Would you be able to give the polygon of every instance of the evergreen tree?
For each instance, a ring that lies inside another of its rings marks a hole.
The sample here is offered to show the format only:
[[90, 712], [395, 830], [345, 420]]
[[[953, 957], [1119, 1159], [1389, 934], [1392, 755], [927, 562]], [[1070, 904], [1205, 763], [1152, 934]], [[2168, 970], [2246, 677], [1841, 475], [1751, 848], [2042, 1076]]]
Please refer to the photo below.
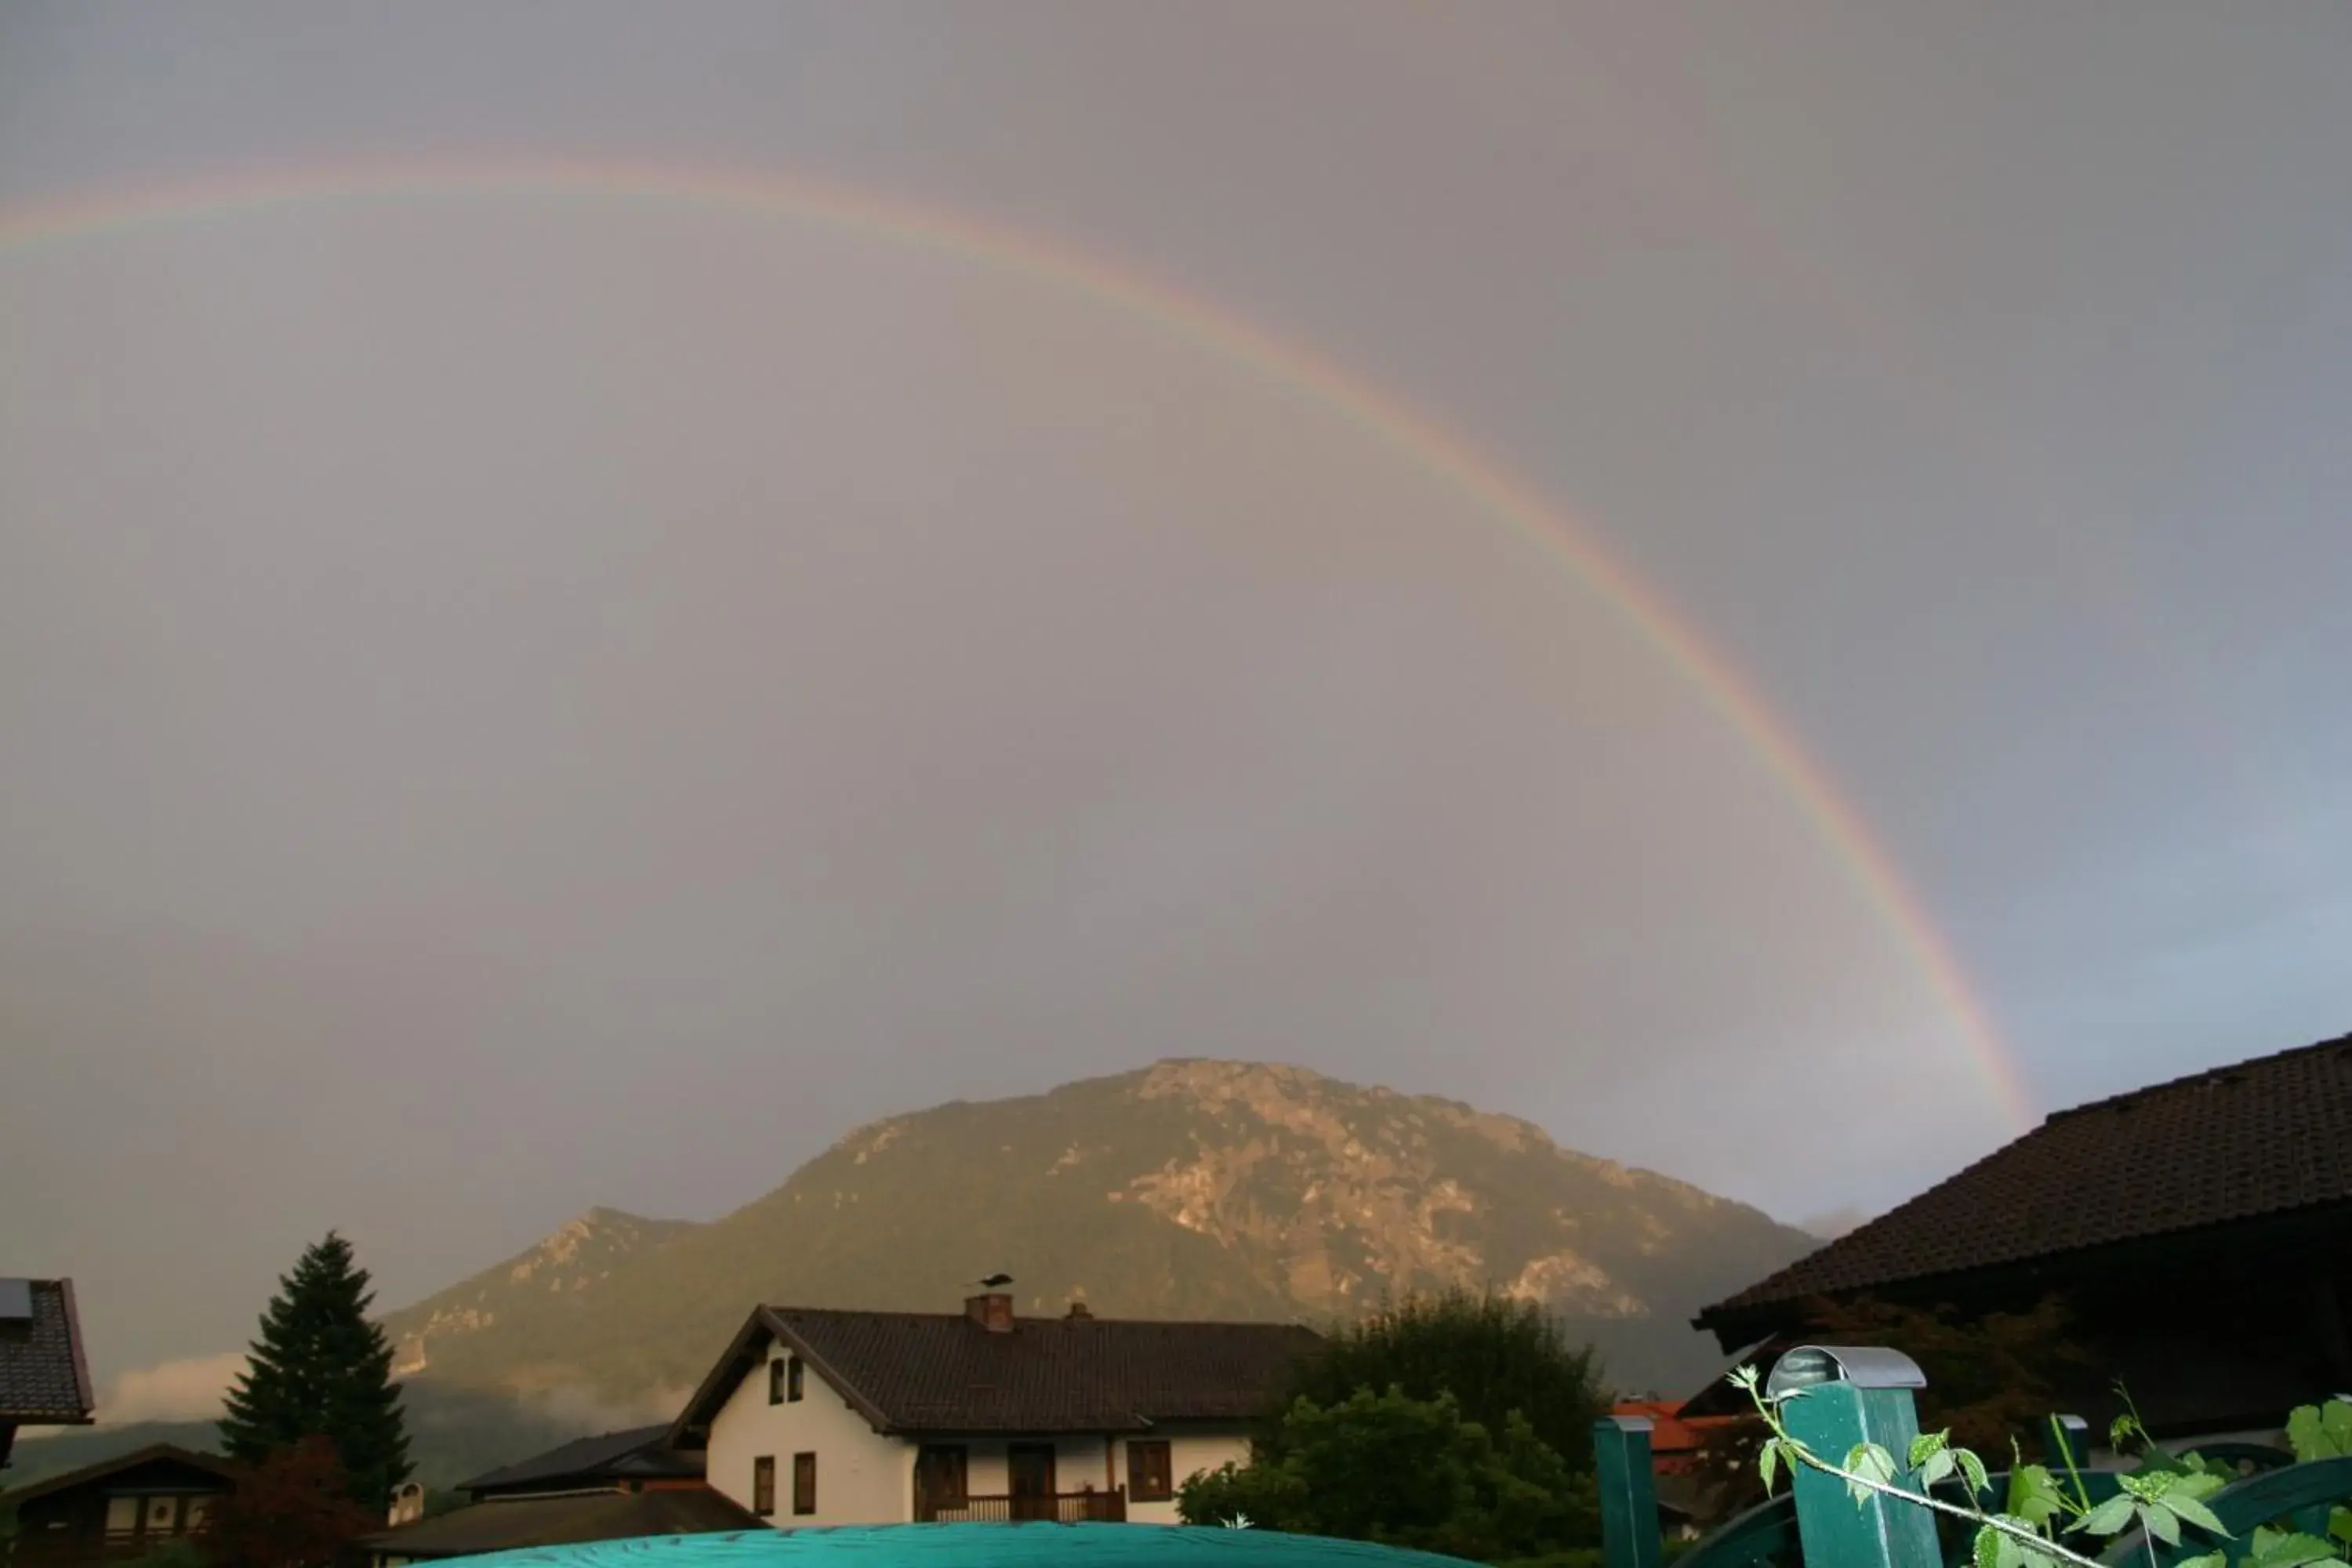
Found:
[[355, 1267], [351, 1245], [331, 1231], [322, 1242], [307, 1249], [263, 1315], [247, 1369], [228, 1396], [220, 1431], [231, 1458], [254, 1466], [315, 1436], [331, 1441], [351, 1498], [380, 1516], [394, 1489], [411, 1474], [404, 1415], [390, 1372], [392, 1350], [380, 1327], [366, 1316], [373, 1299], [366, 1272]]

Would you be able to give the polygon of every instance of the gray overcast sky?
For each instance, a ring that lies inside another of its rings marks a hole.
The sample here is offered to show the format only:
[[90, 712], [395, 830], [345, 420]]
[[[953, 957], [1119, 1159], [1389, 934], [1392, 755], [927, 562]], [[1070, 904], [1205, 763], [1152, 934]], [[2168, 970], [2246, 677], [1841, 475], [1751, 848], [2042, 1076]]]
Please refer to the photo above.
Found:
[[[1899, 1200], [2011, 1131], [1945, 1000], [1766, 765], [1606, 599], [1399, 445], [1193, 331], [979, 257], [769, 212], [639, 196], [449, 191], [295, 202], [0, 247], [0, 1269], [78, 1276], [102, 1374], [239, 1344], [276, 1271], [330, 1225], [354, 1236], [391, 1301], [435, 1289], [593, 1203], [703, 1217], [751, 1198], [860, 1119], [1197, 1053], [1270, 1058], [1529, 1115], [1570, 1144], [1678, 1173], [1785, 1215]], [[2046, 1108], [2352, 1028], [2347, 500], [2352, 449], [2352, 10], [2331, 3], [2092, 6], [1245, 4], [146, 5], [15, 3], [0, 14], [0, 227], [58, 205], [391, 159], [455, 169], [527, 159], [823, 179], [1142, 269], [1313, 351], [1467, 438], [1643, 576], [1750, 679], [1901, 867]], [[1852, 1136], [1790, 1135], [1826, 1105], [1854, 1112]]]

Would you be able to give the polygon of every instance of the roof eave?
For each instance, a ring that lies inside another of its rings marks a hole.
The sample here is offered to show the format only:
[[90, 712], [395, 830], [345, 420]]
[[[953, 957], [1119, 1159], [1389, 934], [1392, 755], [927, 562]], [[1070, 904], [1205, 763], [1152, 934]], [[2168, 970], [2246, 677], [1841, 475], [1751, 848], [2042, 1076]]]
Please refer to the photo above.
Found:
[[77, 1299], [71, 1278], [61, 1278], [58, 1282], [63, 1308], [79, 1400], [83, 1411], [83, 1420], [60, 1424], [72, 1425], [89, 1424], [93, 1420], [96, 1403], [94, 1387], [79, 1321]]
[[890, 1418], [870, 1397], [849, 1382], [772, 1309], [765, 1304], [756, 1307], [668, 1431], [667, 1446], [690, 1451], [697, 1447], [691, 1436], [697, 1427], [707, 1429], [720, 1408], [751, 1373], [750, 1353], [752, 1342], [761, 1332], [784, 1344], [852, 1405], [877, 1432], [888, 1433], [894, 1428]]

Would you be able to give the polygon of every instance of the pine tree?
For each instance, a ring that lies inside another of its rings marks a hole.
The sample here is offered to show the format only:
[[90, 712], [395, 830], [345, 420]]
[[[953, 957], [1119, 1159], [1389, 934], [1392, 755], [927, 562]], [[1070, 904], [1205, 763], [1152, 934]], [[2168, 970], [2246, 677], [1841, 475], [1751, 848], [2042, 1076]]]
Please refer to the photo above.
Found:
[[247, 1369], [228, 1396], [220, 1432], [232, 1458], [254, 1466], [315, 1436], [331, 1440], [353, 1500], [379, 1515], [387, 1507], [393, 1490], [412, 1473], [403, 1413], [390, 1371], [392, 1350], [381, 1329], [366, 1316], [373, 1299], [366, 1272], [355, 1267], [351, 1245], [331, 1231], [325, 1240], [307, 1249], [262, 1316]]

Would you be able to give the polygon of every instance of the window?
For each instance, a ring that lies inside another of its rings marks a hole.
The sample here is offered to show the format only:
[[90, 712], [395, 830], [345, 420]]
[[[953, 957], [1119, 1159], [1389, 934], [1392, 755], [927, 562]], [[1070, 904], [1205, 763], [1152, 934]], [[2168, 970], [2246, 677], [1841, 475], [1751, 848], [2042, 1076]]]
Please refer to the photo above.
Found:
[[782, 1359], [774, 1359], [768, 1363], [768, 1401], [772, 1405], [782, 1403], [785, 1363]]
[[813, 1452], [803, 1452], [793, 1455], [793, 1512], [799, 1517], [816, 1513], [816, 1455]]
[[1165, 1440], [1132, 1440], [1127, 1443], [1129, 1490], [1130, 1501], [1169, 1501], [1173, 1496], [1171, 1444]]
[[759, 1517], [770, 1517], [775, 1513], [776, 1467], [773, 1456], [760, 1456], [753, 1460], [752, 1512]]
[[803, 1366], [802, 1360], [796, 1355], [790, 1358], [786, 1363], [787, 1378], [786, 1398], [793, 1403], [803, 1400], [804, 1385]]

